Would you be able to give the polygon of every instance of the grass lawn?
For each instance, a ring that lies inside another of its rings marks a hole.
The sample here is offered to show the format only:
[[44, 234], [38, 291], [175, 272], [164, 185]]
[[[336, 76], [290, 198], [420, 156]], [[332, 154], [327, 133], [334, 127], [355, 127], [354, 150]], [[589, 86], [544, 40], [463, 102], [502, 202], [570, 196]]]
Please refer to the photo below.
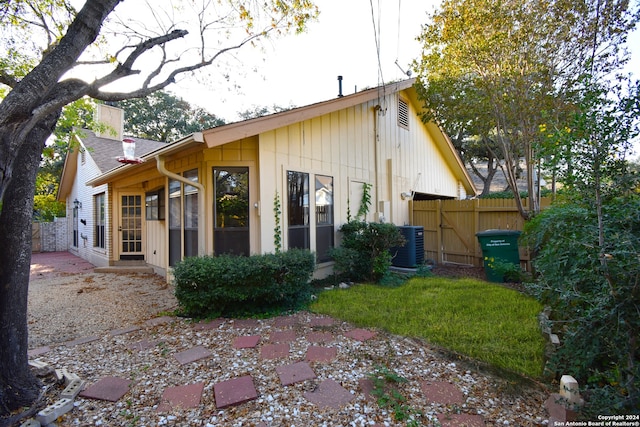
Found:
[[488, 363], [499, 368], [536, 378], [541, 376], [543, 367], [544, 341], [538, 325], [537, 316], [543, 308], [537, 301], [514, 290], [490, 283], [471, 279], [451, 279], [438, 277], [412, 278], [402, 286], [392, 288], [367, 284], [354, 286], [348, 289], [326, 291], [319, 294], [317, 300], [309, 307], [312, 311], [345, 320], [359, 326], [380, 328], [394, 334], [421, 338], [450, 350]]

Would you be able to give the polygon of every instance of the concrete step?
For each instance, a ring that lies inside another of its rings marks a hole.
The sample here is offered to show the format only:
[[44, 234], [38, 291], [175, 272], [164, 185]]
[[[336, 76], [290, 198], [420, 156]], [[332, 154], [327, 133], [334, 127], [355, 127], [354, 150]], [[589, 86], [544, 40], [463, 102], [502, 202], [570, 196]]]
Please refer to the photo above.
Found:
[[119, 265], [113, 265], [115, 266], [98, 267], [94, 268], [94, 272], [99, 273], [108, 273], [123, 274], [132, 273], [153, 274], [154, 272], [153, 268], [149, 266], [141, 265], [133, 265], [129, 266]]

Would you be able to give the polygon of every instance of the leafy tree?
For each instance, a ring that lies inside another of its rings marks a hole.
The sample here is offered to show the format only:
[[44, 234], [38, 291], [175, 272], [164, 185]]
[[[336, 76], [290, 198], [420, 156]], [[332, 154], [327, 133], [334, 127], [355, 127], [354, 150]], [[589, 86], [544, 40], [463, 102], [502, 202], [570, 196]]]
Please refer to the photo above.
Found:
[[[10, 88], [0, 105], [0, 239], [3, 243], [0, 249], [0, 389], [0, 417], [34, 402], [39, 395], [39, 383], [28, 367], [27, 352], [27, 302], [31, 245], [30, 229], [37, 172], [45, 142], [53, 131], [64, 106], [86, 96], [109, 103], [144, 96], [165, 88], [179, 78], [224, 60], [226, 55], [269, 36], [304, 30], [306, 23], [317, 15], [317, 10], [310, 0], [267, 0], [263, 2], [232, 0], [202, 4], [201, 10], [193, 1], [180, 4], [156, 2], [144, 22], [137, 21], [140, 11], [126, 10], [127, 6], [140, 6], [140, 2], [127, 2], [120, 0], [87, 0], [78, 11], [70, 0], [18, 0], [0, 3], [0, 83]], [[112, 85], [125, 79], [134, 90], [120, 91]], [[179, 27], [195, 29], [193, 36]], [[171, 22], [171, 17], [180, 16], [181, 22]], [[5, 419], [3, 424], [12, 424], [15, 420]]]
[[[423, 46], [422, 58], [415, 65], [428, 118], [433, 118], [451, 132], [453, 121], [460, 127], [496, 143], [507, 181], [513, 193], [517, 194], [517, 170], [521, 158], [525, 159], [530, 208], [534, 212], [538, 212], [536, 170], [540, 156], [536, 151], [540, 137], [538, 126], [544, 122], [545, 112], [552, 112], [559, 122], [565, 119], [566, 105], [571, 105], [577, 78], [584, 73], [586, 65], [592, 64], [592, 73], [606, 74], [620, 67], [624, 61], [623, 48], [628, 33], [638, 21], [638, 10], [631, 10], [627, 0], [604, 2], [596, 0], [569, 2], [550, 0], [446, 0], [432, 16], [432, 22], [424, 26], [419, 39]], [[517, 196], [516, 202], [522, 216], [528, 218], [530, 213]]]
[[169, 142], [192, 133], [224, 124], [224, 120], [213, 115], [201, 108], [193, 108], [184, 100], [163, 91], [157, 91], [143, 98], [136, 98], [120, 101], [114, 104], [125, 111], [125, 132], [140, 138], [165, 142]]
[[266, 106], [254, 106], [251, 108], [237, 113], [244, 120], [252, 119], [289, 110], [295, 108], [295, 106], [291, 105], [287, 107], [282, 107], [274, 104], [274, 105], [270, 107]]
[[41, 221], [51, 221], [56, 217], [66, 217], [65, 203], [58, 201], [56, 197], [59, 185], [59, 175], [48, 172], [46, 172], [41, 168], [38, 173], [36, 180], [36, 193], [34, 197], [34, 220]]
[[527, 225], [527, 239], [535, 254], [534, 264], [539, 276], [535, 284], [528, 285], [542, 302], [553, 309], [552, 321], [562, 325], [563, 343], [550, 362], [556, 371], [573, 374], [588, 391], [588, 404], [584, 412], [587, 419], [604, 412], [624, 414], [640, 409], [640, 290], [638, 286], [640, 267], [640, 200], [634, 191], [637, 187], [637, 176], [627, 161], [632, 142], [640, 135], [640, 83], [629, 78], [615, 80], [597, 79], [592, 73], [581, 76], [577, 102], [565, 125], [552, 128], [542, 125], [541, 130], [546, 137], [544, 147], [554, 154], [550, 159], [566, 187], [566, 202], [544, 212]]

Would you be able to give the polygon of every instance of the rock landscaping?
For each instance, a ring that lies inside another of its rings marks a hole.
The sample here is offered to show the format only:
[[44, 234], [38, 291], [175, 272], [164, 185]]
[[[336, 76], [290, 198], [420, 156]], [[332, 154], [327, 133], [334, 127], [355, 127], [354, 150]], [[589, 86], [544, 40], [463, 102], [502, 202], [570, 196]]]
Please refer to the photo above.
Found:
[[[544, 403], [550, 393], [531, 382], [508, 380], [484, 371], [468, 361], [443, 353], [423, 342], [389, 334], [383, 331], [365, 329], [334, 319], [305, 312], [268, 319], [218, 319], [200, 322], [169, 316], [149, 316], [142, 309], [138, 319], [98, 325], [94, 322], [79, 335], [61, 340], [50, 334], [34, 335], [30, 358], [38, 365], [76, 375], [83, 384], [82, 391], [65, 404], [52, 422], [57, 426], [401, 426], [409, 425], [439, 426], [546, 426], [548, 418]], [[402, 404], [396, 407], [384, 405], [370, 379], [382, 367], [407, 381], [394, 385]], [[51, 374], [42, 376], [47, 392], [47, 405], [54, 405], [68, 386]], [[83, 307], [74, 312], [75, 316], [93, 316], [105, 308], [100, 301], [93, 301], [86, 313]], [[92, 272], [65, 277], [70, 283], [81, 282]], [[116, 319], [120, 316], [117, 309], [98, 315]], [[133, 282], [139, 287], [145, 276], [137, 276]], [[140, 292], [138, 301], [144, 306], [145, 292]], [[93, 294], [107, 296], [109, 292], [100, 291]], [[108, 289], [109, 282], [96, 285]], [[30, 321], [42, 322], [35, 315]]]

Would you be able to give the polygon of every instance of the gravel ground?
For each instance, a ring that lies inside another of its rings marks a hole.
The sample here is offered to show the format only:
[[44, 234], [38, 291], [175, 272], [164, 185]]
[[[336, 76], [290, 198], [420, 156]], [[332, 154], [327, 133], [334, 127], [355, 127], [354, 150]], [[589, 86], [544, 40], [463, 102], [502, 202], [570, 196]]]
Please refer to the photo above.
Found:
[[[153, 325], [144, 322], [159, 313], [176, 307], [171, 287], [155, 276], [84, 273], [80, 274], [49, 274], [31, 278], [29, 309], [30, 348], [50, 347], [50, 351], [33, 357], [57, 369], [65, 368], [78, 375], [89, 385], [108, 375], [132, 380], [128, 393], [116, 403], [77, 397], [73, 410], [58, 419], [57, 426], [320, 426], [403, 426], [408, 424], [394, 420], [393, 414], [362, 393], [358, 383], [379, 366], [386, 366], [409, 381], [399, 387], [409, 408], [420, 412], [419, 425], [452, 425], [456, 414], [480, 414], [487, 426], [535, 426], [548, 424], [543, 404], [549, 393], [537, 384], [498, 377], [470, 362], [442, 352], [423, 342], [377, 331], [373, 339], [362, 342], [344, 336], [354, 326], [337, 320], [319, 331], [331, 333], [333, 340], [325, 345], [338, 349], [336, 358], [329, 363], [309, 362], [318, 378], [282, 387], [275, 367], [304, 360], [306, 350], [310, 344], [306, 337], [320, 329], [308, 325], [314, 314], [303, 312], [293, 315], [292, 324], [284, 327], [275, 319], [260, 320], [253, 326], [239, 327], [239, 322], [227, 319], [214, 329], [200, 330], [187, 319], [173, 318], [168, 323]], [[232, 344], [236, 336], [261, 335], [261, 343], [267, 343], [271, 332], [294, 329], [296, 338], [289, 343], [291, 350], [287, 358], [262, 359], [258, 349], [235, 349]], [[257, 391], [258, 399], [236, 406], [223, 409], [216, 408], [213, 388], [216, 383], [244, 375], [251, 375]], [[195, 384], [204, 383], [201, 402], [197, 408], [157, 412], [162, 394], [167, 387]], [[305, 392], [314, 391], [321, 382], [332, 378], [355, 397], [351, 402], [336, 409], [316, 406], [304, 397]], [[463, 404], [445, 405], [435, 404], [425, 399], [421, 383], [443, 381], [454, 383], [463, 394]], [[211, 357], [183, 365], [173, 355], [199, 345], [211, 351]], [[50, 376], [43, 378], [48, 404], [54, 401], [63, 387]], [[95, 335], [95, 341], [79, 345], [63, 344], [71, 340]], [[109, 331], [136, 325], [140, 328], [117, 336]], [[131, 346], [149, 342], [151, 347], [140, 350]]]

